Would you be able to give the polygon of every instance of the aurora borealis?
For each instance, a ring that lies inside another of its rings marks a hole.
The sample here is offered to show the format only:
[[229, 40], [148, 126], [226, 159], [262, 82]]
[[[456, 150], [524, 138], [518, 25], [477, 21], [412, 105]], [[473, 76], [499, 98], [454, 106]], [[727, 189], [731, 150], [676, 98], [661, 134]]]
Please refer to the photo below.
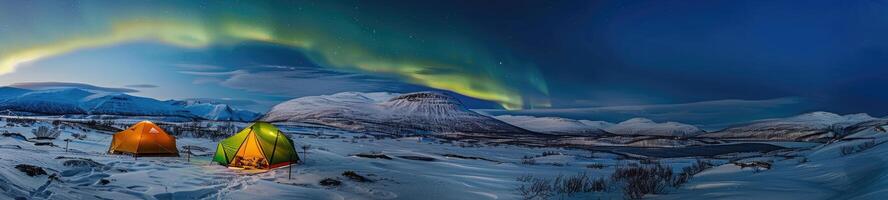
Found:
[[[6, 1], [0, 8], [0, 86], [24, 82], [73, 82], [109, 87], [147, 85], [152, 87], [133, 88], [141, 95], [159, 98], [208, 98], [258, 101], [257, 111], [291, 98], [347, 91], [377, 91], [410, 92], [421, 90], [440, 90], [462, 95], [462, 100], [481, 102], [472, 108], [497, 109], [550, 109], [544, 113], [571, 111], [571, 118], [599, 118], [600, 114], [576, 113], [577, 108], [647, 105], [676, 105], [699, 102], [781, 102], [789, 98], [793, 104], [759, 105], [753, 116], [774, 117], [814, 110], [848, 113], [866, 112], [877, 116], [888, 114], [887, 95], [873, 87], [887, 80], [888, 16], [883, 11], [888, 8], [886, 1], [779, 1], [757, 2], [719, 1], [424, 1], [383, 1], [68, 1]], [[702, 114], [726, 109], [701, 110]]]
[[[4, 7], [3, 24], [7, 25], [0, 40], [5, 44], [0, 49], [0, 74], [9, 74], [25, 63], [82, 50], [142, 41], [157, 42], [178, 47], [196, 49], [236, 45], [243, 42], [262, 42], [290, 47], [303, 53], [313, 62], [325, 67], [351, 69], [369, 73], [391, 75], [410, 83], [454, 92], [475, 98], [497, 102], [507, 108], [523, 108], [527, 99], [543, 97], [547, 92], [546, 85], [534, 65], [514, 58], [506, 52], [492, 50], [458, 33], [458, 28], [405, 27], [399, 26], [396, 18], [386, 16], [376, 17], [362, 16], [357, 7], [311, 2], [265, 3], [233, 3], [219, 2], [205, 3], [161, 2], [121, 2], [113, 3], [96, 1], [64, 5], [48, 2], [44, 5], [32, 5], [20, 7]], [[509, 69], [500, 68], [504, 61], [509, 63]], [[24, 22], [15, 19], [27, 16]]]

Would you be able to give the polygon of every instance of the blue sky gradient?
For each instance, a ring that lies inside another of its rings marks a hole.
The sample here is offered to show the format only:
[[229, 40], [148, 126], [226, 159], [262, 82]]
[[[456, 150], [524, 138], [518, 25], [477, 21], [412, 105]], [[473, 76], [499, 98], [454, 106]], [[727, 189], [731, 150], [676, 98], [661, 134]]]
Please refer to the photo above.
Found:
[[[793, 98], [793, 104], [777, 104], [775, 109], [759, 109], [753, 113], [716, 109], [724, 115], [774, 117], [816, 110], [844, 113], [868, 113], [875, 116], [888, 115], [888, 93], [879, 91], [888, 78], [888, 11], [887, 1], [860, 1], [449, 1], [443, 2], [383, 1], [207, 2], [102, 2], [14, 1], [0, 10], [0, 61], [13, 64], [0, 66], [0, 86], [28, 82], [67, 82], [139, 90], [132, 94], [163, 99], [211, 98], [250, 103], [244, 106], [260, 112], [279, 102], [296, 97], [348, 91], [376, 91], [409, 92], [427, 90], [447, 91], [458, 96], [475, 109], [503, 109], [539, 109], [568, 110], [637, 105], [668, 105], [728, 100], [761, 101]], [[611, 117], [594, 114], [582, 115], [572, 112], [570, 118], [601, 119]]]

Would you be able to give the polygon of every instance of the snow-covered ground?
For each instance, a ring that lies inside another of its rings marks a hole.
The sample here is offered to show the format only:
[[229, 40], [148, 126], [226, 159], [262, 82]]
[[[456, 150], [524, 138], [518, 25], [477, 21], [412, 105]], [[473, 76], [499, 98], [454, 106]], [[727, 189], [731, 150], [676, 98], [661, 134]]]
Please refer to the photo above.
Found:
[[[38, 146], [15, 137], [0, 137], [0, 165], [0, 197], [9, 198], [22, 197], [33, 199], [235, 199], [267, 197], [298, 199], [519, 199], [514, 189], [518, 183], [515, 178], [526, 175], [552, 177], [559, 174], [570, 175], [580, 172], [588, 172], [592, 175], [607, 176], [608, 170], [589, 170], [586, 165], [594, 163], [613, 165], [616, 161], [608, 158], [588, 158], [589, 152], [546, 148], [528, 148], [513, 146], [475, 146], [458, 143], [445, 143], [432, 139], [422, 138], [374, 139], [363, 134], [325, 129], [282, 127], [299, 146], [310, 145], [311, 149], [305, 155], [300, 148], [300, 155], [306, 162], [292, 167], [292, 179], [288, 179], [287, 168], [281, 168], [262, 173], [233, 170], [209, 161], [217, 143], [213, 140], [183, 137], [176, 140], [181, 150], [186, 145], [205, 147], [208, 151], [194, 151], [196, 155], [186, 162], [186, 156], [172, 158], [150, 157], [135, 158], [127, 156], [104, 154], [110, 142], [110, 133], [89, 130], [85, 140], [74, 140], [69, 143], [69, 151], [65, 152], [63, 139], [82, 131], [69, 128], [64, 130], [61, 137], [53, 142], [56, 146]], [[48, 174], [30, 177], [14, 168], [19, 163], [43, 167]], [[7, 131], [30, 137], [30, 129], [50, 124], [43, 122], [27, 127], [4, 127], [5, 123], [0, 122], [0, 132]], [[340, 175], [345, 171], [353, 171], [372, 180], [372, 182], [356, 182]], [[357, 157], [355, 153], [384, 153], [392, 160]], [[342, 180], [342, 185], [335, 187], [320, 186], [319, 181], [325, 178]], [[85, 159], [95, 161], [94, 166], [65, 166], [66, 162], [79, 162]], [[416, 156], [433, 158], [434, 161], [410, 160], [398, 156]], [[524, 156], [536, 157], [534, 165], [522, 164]], [[482, 158], [487, 160], [450, 157], [445, 154]], [[541, 156], [545, 151], [558, 152], [565, 155]], [[59, 173], [58, 181], [49, 177]]]
[[[265, 197], [295, 199], [522, 199], [516, 188], [524, 183], [517, 179], [523, 176], [549, 178], [585, 173], [591, 177], [609, 178], [617, 166], [636, 165], [643, 161], [626, 159], [625, 155], [555, 148], [534, 148], [511, 145], [490, 145], [416, 137], [394, 138], [375, 138], [369, 135], [318, 127], [280, 126], [299, 146], [311, 146], [307, 153], [297, 148], [305, 162], [292, 167], [292, 177], [288, 178], [288, 167], [263, 172], [235, 170], [210, 162], [210, 156], [215, 151], [216, 141], [202, 138], [181, 137], [176, 141], [182, 153], [185, 146], [195, 146], [189, 162], [183, 152], [181, 157], [134, 157], [106, 154], [111, 133], [67, 125], [58, 139], [51, 141], [57, 146], [37, 146], [32, 142], [13, 136], [0, 138], [0, 199], [24, 198], [29, 199], [252, 199]], [[718, 165], [694, 176], [688, 183], [676, 188], [669, 187], [661, 194], [644, 196], [655, 199], [691, 199], [708, 198], [731, 199], [876, 199], [888, 195], [888, 146], [879, 144], [888, 140], [883, 129], [873, 128], [849, 136], [840, 141], [828, 144], [797, 142], [758, 142], [793, 148], [766, 153], [736, 153], [705, 158]], [[623, 199], [622, 190], [611, 184], [606, 191], [582, 193], [571, 196], [559, 196], [555, 199]], [[695, 157], [653, 158], [677, 172], [696, 161]], [[41, 126], [49, 126], [49, 122], [39, 122], [28, 127], [12, 126], [0, 121], [0, 132], [20, 133], [27, 138], [33, 137], [31, 130]], [[770, 171], [739, 167], [731, 162], [763, 161], [773, 163]], [[21, 164], [39, 166], [46, 170], [46, 175], [29, 176], [15, 167]], [[873, 141], [873, 148], [842, 155], [843, 147], [856, 146]], [[371, 180], [367, 182], [354, 181], [341, 174], [346, 171], [353, 171]], [[340, 186], [324, 186], [319, 183], [326, 178], [342, 181]], [[392, 159], [364, 158], [356, 154], [384, 154]], [[85, 133], [87, 138], [71, 140], [66, 153], [64, 139]]]
[[[657, 199], [684, 199], [695, 198], [718, 199], [877, 199], [888, 198], [888, 145], [882, 144], [888, 141], [888, 135], [883, 129], [873, 128], [856, 133], [839, 142], [815, 146], [805, 150], [786, 153], [794, 157], [756, 157], [745, 160], [767, 160], [773, 162], [772, 169], [757, 172], [750, 168], [743, 169], [733, 164], [722, 165], [698, 174], [687, 184], [668, 195], [657, 196]], [[875, 145], [868, 149], [862, 149], [861, 145], [868, 142]]]

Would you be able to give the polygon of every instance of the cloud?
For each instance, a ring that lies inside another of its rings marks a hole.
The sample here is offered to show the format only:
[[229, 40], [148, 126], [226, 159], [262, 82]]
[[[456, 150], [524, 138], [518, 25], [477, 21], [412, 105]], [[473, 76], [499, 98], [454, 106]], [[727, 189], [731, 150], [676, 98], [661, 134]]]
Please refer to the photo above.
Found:
[[224, 81], [224, 79], [217, 78], [211, 77], [197, 77], [199, 78], [195, 78], [192, 82], [194, 84], [205, 84], [218, 83]]
[[108, 92], [123, 93], [132, 93], [139, 92], [139, 90], [132, 89], [126, 88], [118, 88], [102, 87], [88, 84], [80, 83], [58, 82], [25, 82], [21, 83], [15, 83], [8, 86], [19, 88], [37, 90], [45, 89], [68, 88], [76, 88], [88, 90]]
[[292, 97], [319, 95], [350, 91], [366, 92], [373, 91], [402, 91], [406, 88], [421, 87], [406, 84], [386, 77], [354, 73], [330, 69], [313, 67], [267, 66], [252, 66], [230, 71], [179, 71], [179, 73], [196, 76], [192, 83], [199, 84], [218, 84], [225, 87], [253, 92]]
[[155, 88], [159, 87], [157, 85], [147, 84], [135, 84], [131, 85], [126, 85], [123, 87], [134, 88]]
[[219, 70], [224, 69], [224, 67], [212, 65], [207, 65], [187, 64], [176, 64], [173, 66], [175, 66], [184, 70], [204, 71], [209, 70]]
[[179, 71], [179, 73], [184, 74], [200, 76], [229, 76], [233, 75], [249, 73], [247, 70], [234, 70], [232, 71], [215, 72], [199, 71]]
[[623, 106], [589, 107], [581, 108], [558, 108], [523, 110], [513, 111], [497, 109], [482, 109], [476, 110], [491, 115], [521, 115], [561, 117], [576, 119], [599, 120], [617, 122], [636, 117], [642, 117], [651, 119], [655, 121], [673, 121], [692, 124], [708, 130], [720, 129], [738, 123], [760, 119], [789, 116], [808, 111], [813, 106], [803, 99], [794, 97], [759, 100], [738, 100], [734, 99], [675, 104], [666, 104]]

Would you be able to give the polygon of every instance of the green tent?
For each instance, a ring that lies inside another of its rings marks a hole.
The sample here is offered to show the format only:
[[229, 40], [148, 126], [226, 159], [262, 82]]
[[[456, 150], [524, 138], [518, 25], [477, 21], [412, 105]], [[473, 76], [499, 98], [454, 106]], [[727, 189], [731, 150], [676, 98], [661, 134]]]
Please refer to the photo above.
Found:
[[271, 124], [266, 122], [255, 122], [248, 127], [236, 134], [219, 142], [213, 161], [217, 162], [223, 165], [231, 167], [249, 169], [269, 169], [287, 165], [299, 161], [299, 158], [295, 149], [293, 141]]

